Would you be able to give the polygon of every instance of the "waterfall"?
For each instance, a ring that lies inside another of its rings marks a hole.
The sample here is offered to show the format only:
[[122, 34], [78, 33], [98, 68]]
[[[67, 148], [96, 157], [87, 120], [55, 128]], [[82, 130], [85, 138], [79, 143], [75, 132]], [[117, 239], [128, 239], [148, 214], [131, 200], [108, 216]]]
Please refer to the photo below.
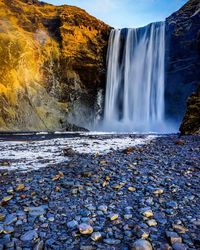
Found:
[[165, 124], [164, 117], [164, 111], [165, 107], [164, 102], [164, 86], [165, 48], [165, 22], [160, 22], [158, 23], [153, 23], [145, 27], [134, 29], [118, 29], [112, 30], [110, 35], [108, 52], [107, 57], [107, 81], [105, 103], [103, 127], [107, 130], [130, 132], [161, 132], [164, 128]]

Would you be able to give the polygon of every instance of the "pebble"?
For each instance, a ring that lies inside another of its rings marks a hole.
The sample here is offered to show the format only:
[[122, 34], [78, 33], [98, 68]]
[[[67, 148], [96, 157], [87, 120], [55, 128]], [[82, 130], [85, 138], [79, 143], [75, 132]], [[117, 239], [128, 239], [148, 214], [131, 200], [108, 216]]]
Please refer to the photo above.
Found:
[[12, 226], [5, 226], [3, 232], [6, 234], [10, 234], [14, 232], [14, 227]]
[[141, 209], [142, 214], [146, 217], [149, 218], [149, 217], [153, 217], [153, 211], [151, 209], [147, 208], [142, 208], [144, 209]]
[[171, 202], [167, 202], [166, 205], [167, 208], [177, 209], [178, 207], [178, 205], [176, 201], [169, 201]]
[[24, 184], [20, 184], [16, 187], [16, 191], [20, 191], [24, 190], [25, 186]]
[[30, 213], [28, 214], [31, 216], [37, 216], [35, 217], [40, 216], [46, 213], [45, 209], [41, 206], [39, 207], [28, 207], [23, 210]]
[[132, 218], [134, 216], [131, 214], [125, 214], [124, 217], [124, 219], [128, 220]]
[[164, 190], [162, 189], [156, 189], [152, 192], [155, 194], [160, 195], [164, 193]]
[[133, 244], [131, 248], [131, 250], [153, 250], [153, 249], [149, 241], [141, 239], [137, 240], [133, 243]]
[[84, 223], [83, 223], [78, 226], [79, 228], [80, 233], [84, 235], [92, 234], [93, 232], [93, 227], [88, 224]]
[[109, 215], [109, 219], [112, 221], [117, 220], [119, 216], [120, 215], [116, 214], [113, 213]]
[[121, 243], [121, 241], [120, 240], [108, 238], [109, 239], [105, 239], [103, 240], [104, 242], [105, 243], [109, 245], [117, 245]]
[[176, 242], [176, 244], [175, 242], [172, 246], [173, 250], [187, 250], [188, 249], [184, 244]]
[[71, 220], [73, 221], [69, 221], [67, 224], [67, 226], [69, 229], [73, 229], [77, 228], [78, 224], [79, 223], [75, 220]]
[[7, 215], [5, 220], [4, 225], [8, 225], [12, 224], [17, 221], [17, 217], [16, 214], [10, 214], [8, 215]]
[[171, 244], [178, 243], [182, 243], [182, 238], [180, 236], [179, 237], [177, 233], [168, 231], [167, 230], [166, 235], [169, 239], [171, 243]]
[[102, 234], [99, 232], [94, 232], [93, 234], [92, 232], [91, 239], [94, 241], [100, 241], [102, 238]]
[[24, 241], [32, 241], [34, 239], [38, 237], [38, 235], [36, 231], [35, 230], [31, 230], [27, 232], [20, 237], [21, 240]]
[[108, 208], [106, 205], [102, 205], [98, 207], [98, 211], [99, 210], [105, 213], [107, 212]]
[[136, 188], [134, 187], [130, 187], [129, 186], [128, 191], [132, 192], [136, 191]]
[[154, 227], [152, 226], [157, 226], [157, 224], [156, 220], [152, 219], [150, 221], [149, 219], [146, 223], [149, 225], [147, 226]]
[[3, 221], [5, 217], [5, 214], [0, 213], [0, 221]]
[[42, 240], [40, 241], [35, 245], [33, 250], [43, 250], [44, 248], [44, 241]]

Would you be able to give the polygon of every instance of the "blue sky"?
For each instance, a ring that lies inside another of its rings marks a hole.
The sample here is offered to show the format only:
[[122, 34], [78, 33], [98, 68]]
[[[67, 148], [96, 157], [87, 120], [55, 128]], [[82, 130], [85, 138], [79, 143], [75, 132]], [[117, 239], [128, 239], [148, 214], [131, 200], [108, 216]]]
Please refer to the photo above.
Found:
[[116, 28], [122, 28], [126, 27], [130, 28], [143, 26], [149, 23], [157, 21], [161, 21], [177, 10], [188, 1], [186, 0], [42, 0], [55, 5], [59, 5], [66, 4], [80, 7], [84, 9], [92, 15], [100, 19], [106, 23]]

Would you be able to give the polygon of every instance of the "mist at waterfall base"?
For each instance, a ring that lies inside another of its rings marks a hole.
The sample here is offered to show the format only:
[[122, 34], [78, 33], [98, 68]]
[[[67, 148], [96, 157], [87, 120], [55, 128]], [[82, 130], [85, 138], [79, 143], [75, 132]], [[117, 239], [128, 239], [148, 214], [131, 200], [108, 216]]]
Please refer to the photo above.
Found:
[[115, 29], [111, 31], [107, 56], [107, 80], [103, 121], [100, 126], [102, 131], [128, 132], [145, 133], [172, 133], [178, 131], [178, 125], [174, 122], [165, 119], [165, 22], [157, 22], [141, 28], [133, 29]]

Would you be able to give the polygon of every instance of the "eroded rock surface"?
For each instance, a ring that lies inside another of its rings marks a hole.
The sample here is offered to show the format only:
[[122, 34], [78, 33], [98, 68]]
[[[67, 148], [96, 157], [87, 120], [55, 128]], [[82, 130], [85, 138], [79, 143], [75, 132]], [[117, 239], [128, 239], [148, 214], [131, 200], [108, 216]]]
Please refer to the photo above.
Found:
[[183, 118], [186, 107], [187, 100], [190, 95], [195, 92], [198, 85], [200, 81], [200, 75], [199, 73], [200, 65], [200, 1], [199, 0], [190, 0], [178, 11], [171, 15], [166, 21], [166, 36], [167, 42], [166, 59], [166, 112], [167, 116], [179, 121], [180, 123]]
[[58, 7], [37, 1], [17, 0], [0, 0], [0, 56], [1, 60], [0, 65], [0, 130], [51, 130], [68, 128], [69, 121], [79, 126], [86, 126], [88, 127], [94, 113], [95, 100], [98, 89], [104, 87], [105, 79], [105, 57], [110, 29], [107, 25], [93, 17], [80, 8], [64, 5]]
[[183, 121], [181, 125], [180, 130], [182, 134], [200, 134], [200, 84], [197, 91], [197, 92], [191, 95], [188, 100], [187, 104], [187, 108]]

